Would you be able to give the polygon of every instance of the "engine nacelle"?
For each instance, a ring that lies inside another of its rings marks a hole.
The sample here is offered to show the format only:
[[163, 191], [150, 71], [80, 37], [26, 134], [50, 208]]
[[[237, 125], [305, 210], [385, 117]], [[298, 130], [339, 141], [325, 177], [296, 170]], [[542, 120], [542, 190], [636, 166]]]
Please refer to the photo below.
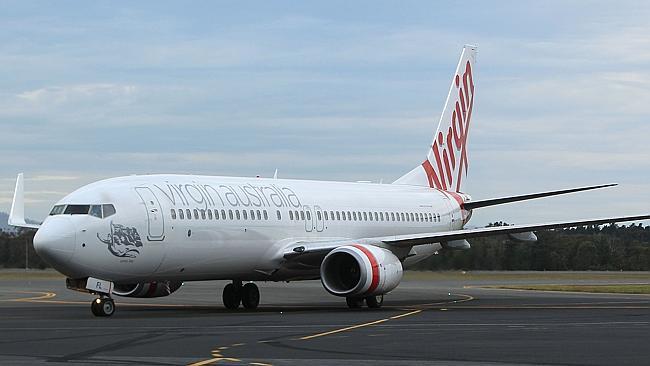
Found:
[[183, 283], [176, 281], [157, 281], [159, 282], [154, 282], [131, 284], [116, 284], [115, 283], [112, 294], [124, 297], [143, 298], [149, 298], [162, 297], [170, 295], [181, 287]]
[[325, 289], [333, 295], [349, 297], [378, 295], [387, 293], [397, 287], [402, 278], [403, 271], [401, 261], [389, 250], [369, 245], [354, 244], [339, 247], [333, 250], [324, 258], [320, 269], [321, 281]]

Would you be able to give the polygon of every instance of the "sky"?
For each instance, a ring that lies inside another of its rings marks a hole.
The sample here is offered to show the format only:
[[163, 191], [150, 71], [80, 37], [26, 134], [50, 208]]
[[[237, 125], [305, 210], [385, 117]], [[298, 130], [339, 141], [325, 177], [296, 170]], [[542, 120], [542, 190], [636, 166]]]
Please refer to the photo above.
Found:
[[650, 213], [650, 3], [646, 1], [352, 1], [239, 1], [235, 2], [93, 1], [1, 1], [0, 25], [0, 211], [9, 211], [17, 172], [25, 172], [26, 216], [42, 221], [54, 203], [81, 186], [100, 179], [130, 174], [171, 173], [247, 176], [271, 176], [277, 167], [282, 178], [391, 182], [425, 160], [463, 43], [479, 45], [475, 77], [476, 97], [469, 140], [469, 168], [465, 191], [478, 199], [612, 182], [621, 184], [617, 188], [478, 210], [471, 221], [475, 226], [497, 221], [524, 223]]

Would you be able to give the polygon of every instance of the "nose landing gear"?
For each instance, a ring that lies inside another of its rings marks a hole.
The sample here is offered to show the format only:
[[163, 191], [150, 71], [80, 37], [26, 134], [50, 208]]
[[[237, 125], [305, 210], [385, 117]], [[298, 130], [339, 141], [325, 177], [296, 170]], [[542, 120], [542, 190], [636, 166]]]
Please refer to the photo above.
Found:
[[233, 281], [233, 282], [225, 286], [222, 297], [224, 305], [227, 309], [234, 310], [240, 307], [240, 303], [246, 309], [252, 310], [258, 307], [260, 299], [259, 287], [253, 283], [247, 283], [243, 286], [241, 281]]
[[93, 301], [91, 304], [91, 310], [94, 315], [100, 317], [109, 317], [115, 313], [115, 307], [114, 300], [109, 297], [101, 296]]

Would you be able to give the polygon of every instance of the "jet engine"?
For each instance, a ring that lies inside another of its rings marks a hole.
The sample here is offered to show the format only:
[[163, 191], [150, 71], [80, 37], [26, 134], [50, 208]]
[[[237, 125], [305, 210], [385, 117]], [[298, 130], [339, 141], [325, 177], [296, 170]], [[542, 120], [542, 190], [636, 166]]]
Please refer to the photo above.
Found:
[[387, 293], [397, 287], [401, 280], [403, 271], [401, 262], [392, 252], [386, 249], [369, 245], [354, 244], [339, 247], [331, 251], [324, 259], [320, 268], [321, 281], [325, 289], [330, 293], [337, 296], [348, 297], [379, 295]]
[[159, 282], [154, 282], [131, 284], [115, 284], [113, 290], [114, 295], [125, 297], [142, 298], [149, 298], [162, 297], [170, 295], [181, 287], [183, 283], [176, 281], [157, 281]]

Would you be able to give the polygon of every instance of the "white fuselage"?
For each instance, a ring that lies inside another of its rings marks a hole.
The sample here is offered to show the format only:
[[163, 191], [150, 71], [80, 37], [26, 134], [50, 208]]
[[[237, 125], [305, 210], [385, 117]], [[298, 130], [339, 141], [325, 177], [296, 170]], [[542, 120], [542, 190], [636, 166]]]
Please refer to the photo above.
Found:
[[[117, 282], [131, 282], [161, 280], [205, 280], [209, 279], [284, 280], [318, 278], [318, 271], [313, 269], [287, 269], [282, 266], [284, 254], [288, 246], [303, 241], [350, 240], [394, 235], [444, 231], [460, 229], [466, 221], [458, 201], [458, 194], [420, 186], [273, 179], [175, 175], [148, 175], [115, 178], [94, 183], [81, 188], [61, 200], [57, 205], [113, 205], [115, 213], [106, 216], [82, 214], [57, 214], [48, 216], [37, 234], [50, 241], [44, 255], [61, 272], [72, 278], [97, 277]], [[441, 247], [436, 244], [413, 248], [405, 264], [430, 255]]]

